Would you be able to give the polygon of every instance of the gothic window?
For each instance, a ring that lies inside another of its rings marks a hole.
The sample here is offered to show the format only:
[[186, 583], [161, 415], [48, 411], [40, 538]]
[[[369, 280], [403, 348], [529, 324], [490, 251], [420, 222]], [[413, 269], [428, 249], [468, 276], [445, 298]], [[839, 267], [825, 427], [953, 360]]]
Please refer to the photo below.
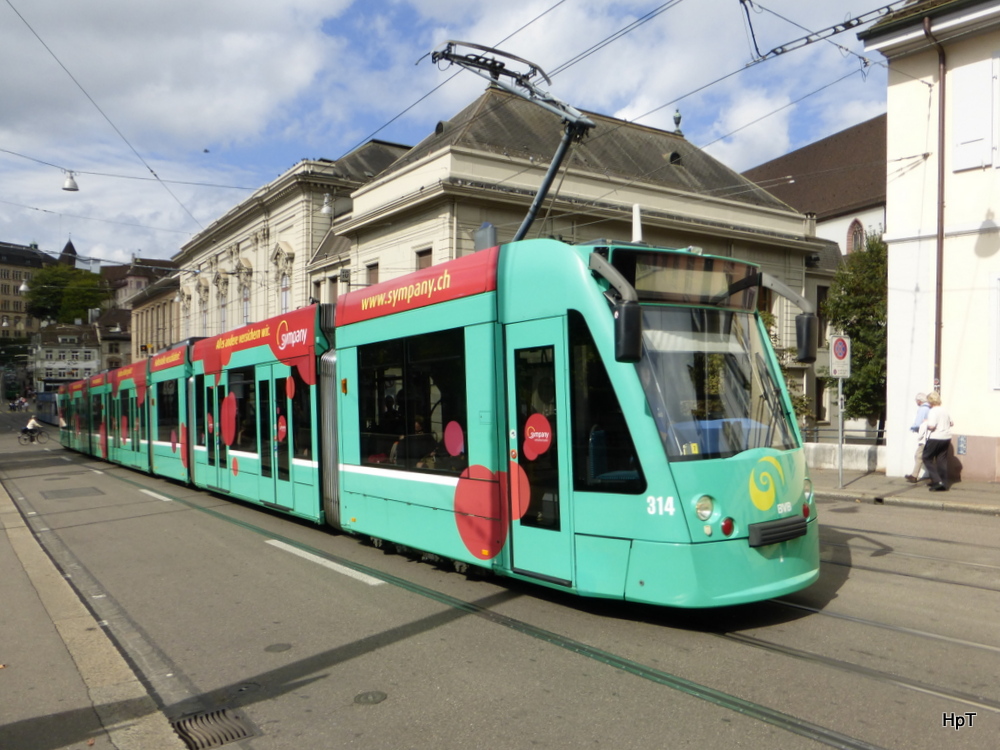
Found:
[[851, 224], [848, 231], [847, 244], [847, 253], [863, 249], [865, 245], [865, 233], [862, 224], [856, 218]]

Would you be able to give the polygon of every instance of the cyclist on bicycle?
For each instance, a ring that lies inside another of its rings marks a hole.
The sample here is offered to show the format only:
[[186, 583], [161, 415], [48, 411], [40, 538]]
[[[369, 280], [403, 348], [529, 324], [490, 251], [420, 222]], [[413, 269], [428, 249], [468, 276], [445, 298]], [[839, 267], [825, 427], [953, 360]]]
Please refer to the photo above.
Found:
[[30, 436], [32, 441], [34, 441], [35, 437], [42, 428], [41, 424], [35, 419], [35, 415], [32, 414], [26, 426], [21, 430], [22, 434], [26, 434]]

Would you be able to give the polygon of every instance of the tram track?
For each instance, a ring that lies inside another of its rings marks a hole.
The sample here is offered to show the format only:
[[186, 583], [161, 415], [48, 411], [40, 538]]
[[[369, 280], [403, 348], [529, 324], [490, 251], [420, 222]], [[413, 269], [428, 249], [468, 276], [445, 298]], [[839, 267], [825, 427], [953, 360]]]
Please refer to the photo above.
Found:
[[[251, 522], [230, 516], [221, 508], [207, 507], [157, 486], [158, 493], [181, 505], [204, 514], [214, 519], [235, 525], [271, 543], [276, 542], [392, 585], [444, 605], [453, 611], [473, 616], [631, 675], [767, 724], [788, 732], [831, 747], [869, 749], [879, 747], [860, 738], [849, 735], [768, 706], [594, 646], [569, 636], [496, 611], [490, 607], [460, 598], [371, 566], [334, 554], [291, 537], [282, 535]], [[141, 491], [150, 489], [147, 485], [127, 475], [109, 472], [110, 478]], [[151, 644], [139, 643], [134, 634], [117, 640], [126, 651], [133, 647], [149, 649]], [[37, 537], [44, 544], [58, 536], [54, 531]], [[72, 564], [65, 549], [61, 553], [65, 565]], [[142, 665], [142, 659], [130, 654], [132, 664]], [[116, 621], [109, 621], [106, 626], [113, 635]], [[196, 700], [197, 696], [187, 695], [186, 702]], [[149, 685], [149, 676], [140, 675]]]
[[772, 599], [772, 603], [812, 614], [828, 617], [890, 631], [900, 634], [908, 635], [987, 652], [1000, 654], [1000, 646], [976, 642], [923, 630], [841, 613], [826, 610], [781, 599]]
[[715, 634], [722, 639], [825, 667], [849, 673], [890, 685], [961, 703], [975, 709], [992, 712], [1000, 714], [1000, 701], [928, 683], [827, 656], [737, 632]]
[[843, 562], [832, 560], [821, 560], [824, 565], [835, 565], [852, 569], [884, 575], [895, 576], [931, 582], [948, 586], [959, 586], [984, 591], [1000, 593], [1000, 589], [967, 582], [924, 575], [862, 565], [854, 562]]
[[[227, 502], [207, 507], [197, 502], [171, 493], [171, 488], [158, 486], [158, 499], [176, 502], [188, 508], [236, 525], [255, 534], [351, 569], [445, 605], [453, 611], [469, 614], [637, 677], [758, 720], [786, 731], [834, 747], [874, 747], [863, 740], [818, 725], [795, 716], [688, 679], [639, 661], [600, 649], [564, 634], [537, 626], [527, 621], [498, 613], [489, 607], [424, 586], [417, 582], [334, 554], [226, 514]], [[878, 682], [892, 688], [909, 690], [991, 713], [1000, 713], [1000, 702], [987, 697], [875, 669], [774, 642], [758, 636], [733, 631], [722, 633], [705, 633], [740, 646], [772, 653], [813, 665], [819, 668], [835, 670]], [[868, 619], [826, 611], [784, 600], [772, 600], [772, 604], [888, 630], [896, 633], [933, 639], [945, 643], [1000, 653], [1000, 648]], [[108, 472], [111, 478], [149, 493], [149, 487], [130, 473]]]
[[935, 537], [918, 536], [894, 532], [833, 525], [821, 521], [820, 530], [821, 541], [825, 541], [823, 537], [825, 531], [847, 532], [854, 535], [875, 536], [881, 536], [906, 540], [959, 546], [965, 549], [980, 549], [996, 551], [996, 546], [992, 545], [975, 543], [964, 540], [946, 539]]

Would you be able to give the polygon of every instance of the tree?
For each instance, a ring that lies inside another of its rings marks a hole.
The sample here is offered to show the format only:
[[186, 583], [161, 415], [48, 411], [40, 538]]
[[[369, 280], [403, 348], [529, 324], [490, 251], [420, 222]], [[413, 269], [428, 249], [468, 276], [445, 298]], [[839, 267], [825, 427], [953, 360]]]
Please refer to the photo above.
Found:
[[37, 318], [44, 319], [48, 318], [62, 323], [73, 323], [76, 319], [87, 320], [87, 310], [100, 307], [108, 298], [110, 292], [99, 275], [66, 265], [56, 264], [44, 268], [34, 273], [28, 291], [25, 296], [27, 313]]
[[886, 414], [887, 314], [887, 246], [878, 232], [868, 232], [864, 248], [848, 255], [835, 274], [823, 311], [833, 329], [838, 330], [851, 339], [851, 376], [843, 383], [845, 399], [844, 415], [849, 418], [864, 418], [884, 429]]

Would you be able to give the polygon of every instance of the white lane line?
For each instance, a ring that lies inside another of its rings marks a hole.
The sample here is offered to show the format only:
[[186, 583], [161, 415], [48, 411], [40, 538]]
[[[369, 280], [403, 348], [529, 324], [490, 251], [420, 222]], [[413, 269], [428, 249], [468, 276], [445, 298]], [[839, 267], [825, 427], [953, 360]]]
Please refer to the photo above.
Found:
[[382, 585], [384, 581], [330, 561], [277, 540], [267, 540], [266, 543], [310, 561], [341, 574], [347, 576], [371, 586]]
[[171, 502], [172, 498], [162, 495], [147, 489], [140, 489], [139, 491], [144, 494], [146, 494], [156, 499], [166, 502]]

